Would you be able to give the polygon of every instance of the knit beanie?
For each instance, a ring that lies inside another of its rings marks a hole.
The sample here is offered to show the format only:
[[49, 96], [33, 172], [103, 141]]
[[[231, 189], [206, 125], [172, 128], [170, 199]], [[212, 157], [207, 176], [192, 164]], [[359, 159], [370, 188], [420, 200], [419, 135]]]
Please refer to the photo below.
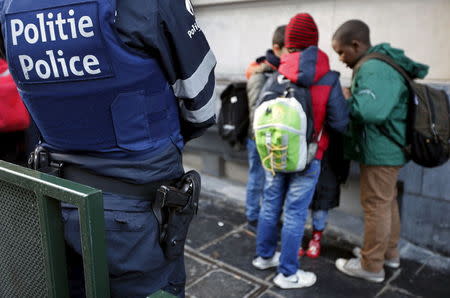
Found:
[[295, 48], [302, 49], [306, 48], [310, 46], [318, 46], [318, 30], [315, 22], [311, 15], [307, 13], [300, 13], [292, 17], [286, 28], [285, 35], [285, 48]]

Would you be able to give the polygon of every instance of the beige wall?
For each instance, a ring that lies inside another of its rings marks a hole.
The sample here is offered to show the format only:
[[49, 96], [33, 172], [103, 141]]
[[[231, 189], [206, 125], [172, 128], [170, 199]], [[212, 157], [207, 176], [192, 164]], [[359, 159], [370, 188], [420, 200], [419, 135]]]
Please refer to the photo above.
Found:
[[319, 45], [330, 57], [332, 68], [341, 72], [344, 78], [348, 80], [350, 73], [338, 60], [331, 47], [330, 42], [333, 32], [340, 24], [349, 19], [356, 18], [363, 20], [370, 26], [372, 34], [372, 43], [389, 42], [394, 46], [404, 49], [408, 56], [431, 67], [428, 77], [428, 81], [450, 83], [450, 0], [292, 0], [270, 1], [259, 0], [193, 0], [198, 22], [204, 31], [218, 59], [217, 78], [243, 78], [243, 73], [248, 63], [263, 53], [270, 46], [272, 33], [278, 25], [287, 23], [292, 16], [299, 12], [308, 12], [312, 14], [318, 25], [320, 33]]

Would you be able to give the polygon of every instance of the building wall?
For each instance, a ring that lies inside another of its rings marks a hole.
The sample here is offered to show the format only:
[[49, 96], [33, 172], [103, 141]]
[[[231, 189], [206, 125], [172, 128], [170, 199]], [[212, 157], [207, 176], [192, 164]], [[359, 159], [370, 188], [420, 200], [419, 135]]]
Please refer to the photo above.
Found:
[[450, 83], [450, 40], [449, 36], [450, 20], [450, 0], [444, 0], [323, 0], [284, 0], [278, 1], [250, 0], [193, 0], [198, 22], [206, 34], [218, 59], [217, 74], [218, 78], [243, 78], [244, 71], [249, 62], [258, 56], [263, 54], [271, 44], [271, 39], [274, 29], [279, 25], [286, 24], [292, 16], [299, 12], [309, 12], [314, 17], [319, 28], [319, 45], [330, 57], [332, 68], [341, 72], [345, 82], [350, 76], [350, 70], [345, 68], [331, 48], [331, 40], [334, 30], [345, 21], [351, 19], [360, 19], [367, 23], [371, 29], [372, 43], [389, 42], [394, 46], [404, 49], [407, 55], [413, 59], [431, 66], [427, 81]]

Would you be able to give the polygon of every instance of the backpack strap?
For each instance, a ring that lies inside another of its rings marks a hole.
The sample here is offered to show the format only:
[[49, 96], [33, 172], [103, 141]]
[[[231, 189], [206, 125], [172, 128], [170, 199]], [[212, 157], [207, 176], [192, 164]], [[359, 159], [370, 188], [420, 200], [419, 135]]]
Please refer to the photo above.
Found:
[[388, 132], [385, 126], [380, 125], [376, 125], [376, 127], [382, 134], [399, 147], [403, 150], [405, 151], [405, 146], [393, 138]]
[[[359, 60], [353, 69], [352, 80], [353, 80], [362, 65], [367, 61], [373, 59], [377, 59], [383, 61], [389, 65], [402, 75], [402, 77], [406, 80], [408, 89], [411, 89], [411, 85], [412, 81], [411, 77], [407, 74], [405, 70], [396, 63], [392, 58], [387, 55], [380, 53], [374, 52], [376, 53], [371, 53], [364, 56]], [[385, 126], [381, 125], [376, 125], [376, 127], [381, 133], [383, 135], [399, 147], [404, 151], [406, 150], [405, 146], [392, 137], [394, 136], [389, 134]]]
[[358, 61], [353, 70], [352, 79], [353, 79], [359, 70], [362, 65], [367, 61], [373, 59], [377, 59], [382, 61], [386, 63], [392, 67], [401, 74], [408, 83], [413, 82], [411, 78], [404, 69], [397, 64], [392, 58], [387, 55], [381, 53], [373, 52], [375, 53], [370, 53], [364, 56]]

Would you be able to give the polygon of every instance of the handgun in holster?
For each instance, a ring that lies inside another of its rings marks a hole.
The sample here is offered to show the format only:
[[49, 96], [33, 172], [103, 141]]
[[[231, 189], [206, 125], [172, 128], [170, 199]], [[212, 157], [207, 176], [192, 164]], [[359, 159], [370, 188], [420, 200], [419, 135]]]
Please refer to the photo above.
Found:
[[28, 168], [30, 168], [41, 172], [60, 177], [63, 166], [63, 162], [56, 161], [52, 160], [49, 152], [44, 148], [40, 145], [37, 145], [34, 151], [30, 153], [28, 161]]
[[195, 171], [189, 171], [176, 182], [171, 185], [162, 185], [158, 188], [152, 208], [159, 225], [160, 239], [160, 244], [166, 257], [171, 260], [184, 254], [184, 246], [187, 236], [189, 225], [198, 210], [198, 203], [201, 186], [201, 179], [199, 173]]

